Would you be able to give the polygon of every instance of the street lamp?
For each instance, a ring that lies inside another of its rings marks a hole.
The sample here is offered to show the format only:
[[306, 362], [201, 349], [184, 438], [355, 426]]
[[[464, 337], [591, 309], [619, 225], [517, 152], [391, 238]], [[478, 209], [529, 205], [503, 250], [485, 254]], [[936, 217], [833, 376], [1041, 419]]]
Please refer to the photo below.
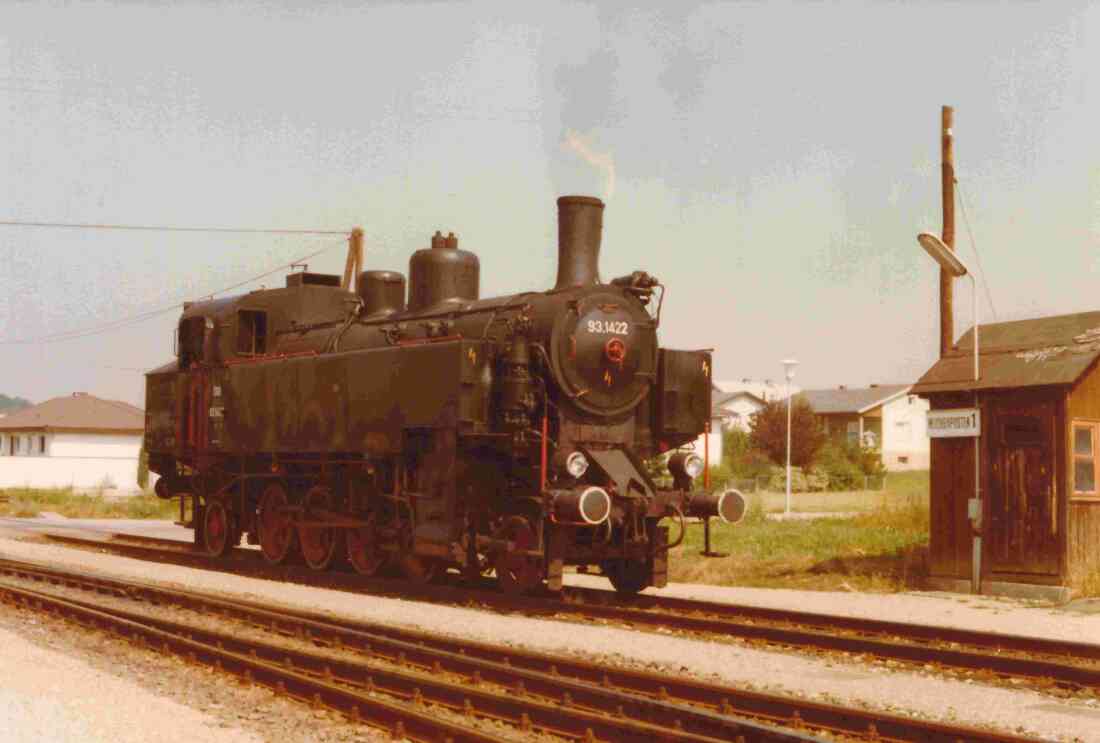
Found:
[[785, 518], [791, 517], [791, 382], [794, 376], [794, 370], [798, 363], [796, 360], [788, 359], [782, 361], [784, 368], [787, 385], [787, 430], [786, 453], [786, 489]]
[[[974, 395], [975, 410], [979, 410], [977, 383], [980, 379], [979, 356], [979, 322], [976, 280], [963, 261], [938, 237], [930, 233], [919, 233], [917, 239], [922, 248], [953, 278], [968, 277], [972, 285], [972, 314], [974, 325], [973, 371], [975, 384]], [[967, 506], [974, 531], [972, 542], [972, 592], [976, 593], [980, 592], [982, 539], [981, 534], [981, 519], [982, 511], [980, 481], [980, 430], [974, 437], [974, 497]]]
[[974, 323], [974, 380], [979, 381], [979, 325], [976, 280], [963, 261], [938, 237], [930, 233], [919, 233], [917, 239], [922, 248], [948, 273], [954, 278], [968, 277], [972, 284], [972, 315]]

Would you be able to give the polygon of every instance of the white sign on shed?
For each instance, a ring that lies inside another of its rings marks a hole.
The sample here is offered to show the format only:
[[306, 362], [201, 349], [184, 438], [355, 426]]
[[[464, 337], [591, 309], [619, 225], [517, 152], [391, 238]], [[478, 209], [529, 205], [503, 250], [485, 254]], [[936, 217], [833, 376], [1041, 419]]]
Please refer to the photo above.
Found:
[[929, 438], [972, 437], [976, 437], [980, 435], [981, 424], [980, 419], [980, 409], [976, 408], [932, 410], [927, 412], [927, 429]]

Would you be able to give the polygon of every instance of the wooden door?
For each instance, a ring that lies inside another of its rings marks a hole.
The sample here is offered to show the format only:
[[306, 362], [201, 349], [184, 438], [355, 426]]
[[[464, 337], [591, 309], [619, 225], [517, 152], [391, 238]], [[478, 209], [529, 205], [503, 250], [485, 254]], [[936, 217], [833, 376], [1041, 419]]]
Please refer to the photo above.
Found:
[[931, 468], [931, 485], [930, 566], [932, 576], [970, 579], [972, 534], [967, 517], [967, 501], [974, 495], [974, 453], [973, 438], [935, 438], [930, 440]]
[[1059, 571], [1057, 505], [1054, 465], [1054, 406], [1051, 401], [1022, 407], [1017, 406], [996, 411], [991, 444], [991, 476], [988, 491], [987, 555], [990, 561], [989, 570], [994, 573], [1057, 575]]

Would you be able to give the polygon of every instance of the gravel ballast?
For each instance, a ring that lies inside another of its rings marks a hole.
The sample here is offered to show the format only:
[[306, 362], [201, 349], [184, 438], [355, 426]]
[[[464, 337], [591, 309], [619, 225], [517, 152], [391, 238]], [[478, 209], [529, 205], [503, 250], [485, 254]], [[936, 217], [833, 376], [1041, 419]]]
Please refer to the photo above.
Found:
[[[648, 588], [644, 594], [785, 610], [793, 610], [830, 615], [932, 625], [980, 631], [1100, 644], [1100, 604], [1092, 614], [1079, 610], [1087, 602], [1078, 602], [1070, 606], [1057, 606], [1019, 599], [952, 593], [909, 593], [887, 594], [736, 587], [675, 583], [661, 589]], [[567, 585], [611, 591], [610, 583], [603, 576], [572, 574], [564, 577]]]
[[430, 630], [444, 634], [617, 662], [777, 692], [917, 714], [923, 717], [989, 725], [1065, 740], [1100, 740], [1100, 706], [1095, 699], [1063, 700], [1040, 694], [941, 678], [926, 674], [762, 650], [670, 636], [662, 637], [616, 628], [513, 616], [503, 616], [484, 611], [376, 597], [249, 578], [60, 547], [0, 538], [0, 557], [31, 560], [85, 569], [111, 576], [149, 580], [200, 590], [281, 603], [297, 608], [326, 611], [344, 617]]
[[[231, 727], [211, 716], [145, 689], [135, 682], [96, 668], [77, 655], [45, 647], [24, 637], [22, 633], [39, 623], [26, 611], [18, 615], [6, 608], [0, 622], [0, 701], [0, 732], [5, 743], [38, 743], [45, 741], [92, 743], [145, 743], [153, 739], [161, 743], [192, 743], [197, 740], [212, 743], [260, 743], [263, 738], [251, 732]], [[4, 625], [19, 621], [23, 626], [14, 631]]]

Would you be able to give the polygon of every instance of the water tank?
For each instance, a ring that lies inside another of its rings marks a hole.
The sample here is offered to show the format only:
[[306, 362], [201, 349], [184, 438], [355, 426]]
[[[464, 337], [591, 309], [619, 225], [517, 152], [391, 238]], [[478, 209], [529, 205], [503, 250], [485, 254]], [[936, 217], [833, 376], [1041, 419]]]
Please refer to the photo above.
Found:
[[401, 312], [405, 309], [405, 297], [406, 287], [405, 278], [400, 272], [380, 270], [361, 271], [357, 279], [356, 290], [363, 303], [362, 315], [369, 317], [383, 317]]
[[415, 312], [446, 302], [473, 301], [479, 298], [479, 260], [474, 253], [458, 249], [458, 240], [452, 232], [446, 239], [438, 230], [431, 240], [431, 248], [418, 250], [410, 257], [408, 310]]

